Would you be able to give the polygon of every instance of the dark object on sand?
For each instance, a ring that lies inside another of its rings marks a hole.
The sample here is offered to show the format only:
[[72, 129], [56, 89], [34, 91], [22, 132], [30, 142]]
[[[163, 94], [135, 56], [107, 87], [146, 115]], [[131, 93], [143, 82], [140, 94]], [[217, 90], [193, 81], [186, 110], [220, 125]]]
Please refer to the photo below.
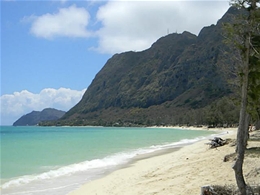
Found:
[[[202, 186], [201, 189], [201, 194], [199, 195], [239, 195], [240, 193], [236, 186], [232, 185], [224, 185], [226, 186], [214, 185], [210, 186], [206, 185], [208, 186]], [[260, 193], [260, 186], [258, 185], [254, 185], [256, 186], [247, 186], [247, 187], [246, 191], [248, 195], [256, 195]]]
[[201, 189], [201, 195], [234, 195], [233, 191], [234, 192], [235, 191], [233, 187], [229, 186], [202, 186]]
[[214, 139], [210, 139], [211, 142], [206, 144], [210, 145], [210, 148], [214, 148], [222, 146], [226, 144], [226, 140], [221, 139], [223, 138], [218, 137], [214, 137]]

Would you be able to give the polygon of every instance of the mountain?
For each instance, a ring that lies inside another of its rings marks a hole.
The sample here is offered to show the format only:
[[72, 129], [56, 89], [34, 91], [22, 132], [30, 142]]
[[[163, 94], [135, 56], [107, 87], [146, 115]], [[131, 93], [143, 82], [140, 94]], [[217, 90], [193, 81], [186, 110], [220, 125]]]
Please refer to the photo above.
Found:
[[32, 111], [32, 112], [21, 117], [16, 121], [13, 124], [13, 126], [33, 126], [38, 124], [42, 121], [51, 121], [56, 120], [61, 118], [65, 113], [66, 112], [58, 110], [51, 108], [47, 108], [41, 111]]
[[100, 125], [109, 126], [113, 125], [126, 126], [180, 124], [202, 124], [237, 123], [238, 117], [238, 108], [231, 99], [233, 99], [239, 86], [237, 76], [239, 60], [238, 60], [239, 52], [233, 47], [225, 43], [223, 27], [223, 22], [231, 22], [233, 15], [239, 13], [236, 8], [231, 7], [223, 17], [216, 24], [203, 28], [197, 36], [188, 32], [170, 34], [159, 39], [147, 50], [140, 52], [134, 52], [132, 51], [114, 55], [104, 66], [95, 77], [80, 102], [67, 112], [60, 120], [48, 124], [65, 125]]

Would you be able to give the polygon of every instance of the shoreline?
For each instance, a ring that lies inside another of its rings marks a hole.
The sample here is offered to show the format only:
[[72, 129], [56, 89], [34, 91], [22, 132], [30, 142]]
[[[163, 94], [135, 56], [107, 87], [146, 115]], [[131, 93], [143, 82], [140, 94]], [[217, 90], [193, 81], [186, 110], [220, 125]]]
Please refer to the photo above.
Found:
[[[148, 142], [139, 147], [134, 144], [131, 150], [121, 148], [118, 152], [114, 152], [110, 154], [84, 161], [79, 161], [75, 163], [70, 163], [66, 165], [48, 169], [46, 167], [46, 171], [40, 171], [35, 174], [29, 174], [8, 179], [3, 185], [3, 193], [16, 192], [25, 192], [29, 189], [33, 189], [35, 193], [38, 191], [52, 191], [63, 192], [59, 195], [65, 194], [92, 180], [98, 179], [110, 174], [110, 173], [115, 171], [124, 167], [131, 167], [137, 161], [150, 158], [155, 156], [159, 156], [174, 151], [187, 144], [187, 145], [199, 140], [215, 134], [215, 131], [194, 132], [189, 131], [185, 132], [180, 138], [178, 133], [182, 134], [182, 130], [178, 129], [177, 134], [175, 134], [175, 130], [174, 131], [166, 129], [141, 129], [143, 142]], [[168, 140], [163, 142], [155, 142], [158, 138], [158, 134], [161, 130], [165, 131], [168, 136], [162, 139]], [[148, 136], [149, 131], [156, 136]], [[85, 154], [85, 149], [81, 150], [77, 151]], [[41, 190], [36, 186], [46, 186]], [[114, 127], [112, 132], [118, 132]], [[133, 130], [130, 127], [126, 132]], [[139, 136], [139, 131], [134, 131], [138, 134], [135, 134]], [[126, 139], [127, 142], [130, 139]], [[176, 138], [175, 135], [178, 135]]]
[[193, 126], [150, 126], [145, 128], [167, 128], [178, 129], [193, 130], [201, 130], [216, 131], [230, 130], [233, 131], [237, 130], [238, 127], [222, 127], [210, 128], [207, 126], [199, 126], [201, 127]]
[[[231, 167], [232, 162], [227, 162], [223, 163], [224, 156], [234, 152], [234, 148], [227, 145], [214, 149], [209, 149], [209, 146], [204, 144], [210, 142], [204, 139], [197, 142], [177, 147], [172, 151], [165, 152], [161, 152], [161, 154], [150, 154], [146, 157], [138, 159], [138, 157], [127, 165], [108, 174], [101, 178], [90, 181], [79, 188], [69, 193], [69, 195], [73, 195], [96, 194], [100, 195], [113, 194], [127, 194], [131, 195], [140, 194], [193, 194], [200, 194], [200, 187], [209, 184], [217, 184], [221, 185], [230, 184], [235, 184], [235, 179], [233, 171]], [[237, 128], [227, 128], [223, 129], [208, 129], [211, 131], [216, 131], [218, 135], [225, 139], [229, 138], [234, 139], [235, 137]], [[176, 127], [149, 127], [152, 128], [178, 128]], [[201, 128], [192, 128], [192, 130], [206, 130]], [[215, 169], [213, 175], [208, 174]], [[220, 170], [221, 172], [220, 176], [216, 175]], [[184, 130], [189, 128], [183, 127]], [[178, 127], [179, 130], [182, 127]]]

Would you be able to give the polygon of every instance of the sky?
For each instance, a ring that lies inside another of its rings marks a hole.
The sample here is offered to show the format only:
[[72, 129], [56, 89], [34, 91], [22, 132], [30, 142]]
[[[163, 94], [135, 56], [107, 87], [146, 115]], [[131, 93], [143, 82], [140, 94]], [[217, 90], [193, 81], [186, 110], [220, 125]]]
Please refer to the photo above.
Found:
[[114, 54], [129, 51], [141, 51], [149, 48], [155, 41], [169, 33], [181, 33], [185, 30], [197, 35], [204, 26], [209, 26], [216, 23], [229, 8], [229, 2], [225, 0], [210, 1], [206, 0], [201, 1], [195, 0], [190, 1], [176, 0], [159, 1], [147, 0], [140, 1], [134, 0], [101, 1], [97, 0], [86, 1], [52, 0], [31, 1], [17, 0], [1, 0], [1, 116], [0, 125], [10, 125], [23, 115], [35, 110], [40, 111], [49, 107], [67, 111], [78, 103], [96, 75]]

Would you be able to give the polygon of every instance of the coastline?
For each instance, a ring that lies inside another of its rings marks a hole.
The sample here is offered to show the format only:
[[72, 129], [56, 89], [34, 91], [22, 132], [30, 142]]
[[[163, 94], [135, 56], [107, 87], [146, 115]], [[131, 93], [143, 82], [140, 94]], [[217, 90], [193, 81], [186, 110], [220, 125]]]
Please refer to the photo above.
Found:
[[225, 130], [230, 131], [228, 130], [232, 131], [235, 131], [237, 128], [236, 127], [232, 128], [209, 128], [206, 126], [202, 126], [198, 127], [194, 126], [151, 126], [146, 128], [171, 128], [178, 129], [193, 130], [202, 130], [217, 131], [221, 131]]
[[[138, 159], [128, 166], [119, 169], [101, 178], [88, 182], [68, 195], [75, 195], [96, 194], [100, 195], [115, 194], [127, 194], [131, 195], [144, 194], [161, 194], [165, 195], [170, 194], [200, 194], [200, 188], [205, 185], [236, 185], [234, 173], [232, 167], [233, 161], [223, 162], [224, 156], [235, 152], [235, 146], [225, 145], [215, 149], [210, 149], [205, 143], [210, 142], [207, 140], [203, 140], [198, 142], [185, 146], [171, 152], [156, 155], [151, 157]], [[244, 171], [247, 181], [253, 185], [255, 181], [258, 185], [260, 182], [260, 178], [251, 178], [250, 175], [251, 168], [255, 166], [253, 163], [260, 163], [260, 160], [249, 160], [250, 162], [245, 161]], [[235, 139], [236, 135], [236, 128], [229, 128], [218, 132], [222, 132], [224, 133], [220, 136], [225, 139]]]
[[[17, 176], [5, 176], [6, 180], [2, 186], [4, 194], [10, 194], [14, 193], [23, 194], [47, 194], [64, 195], [78, 188], [82, 185], [92, 180], [103, 177], [119, 169], [131, 166], [137, 161], [144, 159], [169, 153], [187, 144], [190, 144], [202, 139], [206, 139], [213, 134], [218, 134], [213, 131], [202, 131], [200, 132], [171, 129], [163, 129], [155, 128], [151, 129], [142, 127], [132, 128], [108, 128], [104, 127], [96, 129], [87, 127], [85, 130], [73, 127], [69, 128], [60, 127], [60, 129], [45, 127], [47, 128], [37, 127], [11, 127], [12, 136], [14, 139], [16, 134], [20, 135], [20, 132], [26, 138], [33, 136], [30, 143], [27, 139], [21, 139], [20, 148], [11, 148], [11, 151], [21, 149], [20, 153], [25, 150], [28, 150], [28, 143], [34, 144], [35, 148], [41, 148], [41, 151], [48, 151], [47, 154], [50, 154], [50, 158], [45, 158], [50, 160], [54, 159], [58, 161], [61, 156], [59, 166], [54, 165], [44, 166], [40, 165], [29, 159], [37, 159], [42, 157], [45, 153], [41, 154], [37, 152], [33, 155], [28, 156], [28, 162], [23, 164], [22, 171], [28, 168], [34, 168], [39, 171], [32, 171], [26, 174], [17, 172]], [[7, 162], [5, 170], [16, 170], [17, 166], [9, 167], [7, 165], [13, 165]], [[37, 141], [42, 139], [47, 136], [44, 140], [48, 141], [48, 147]], [[59, 156], [52, 157], [56, 147], [58, 149]], [[66, 155], [73, 161], [69, 162], [62, 156]], [[67, 152], [73, 150], [73, 153]], [[80, 159], [82, 155], [84, 160]], [[20, 157], [16, 155], [12, 157]], [[48, 152], [53, 149], [53, 152]], [[8, 151], [5, 155], [8, 156]]]

